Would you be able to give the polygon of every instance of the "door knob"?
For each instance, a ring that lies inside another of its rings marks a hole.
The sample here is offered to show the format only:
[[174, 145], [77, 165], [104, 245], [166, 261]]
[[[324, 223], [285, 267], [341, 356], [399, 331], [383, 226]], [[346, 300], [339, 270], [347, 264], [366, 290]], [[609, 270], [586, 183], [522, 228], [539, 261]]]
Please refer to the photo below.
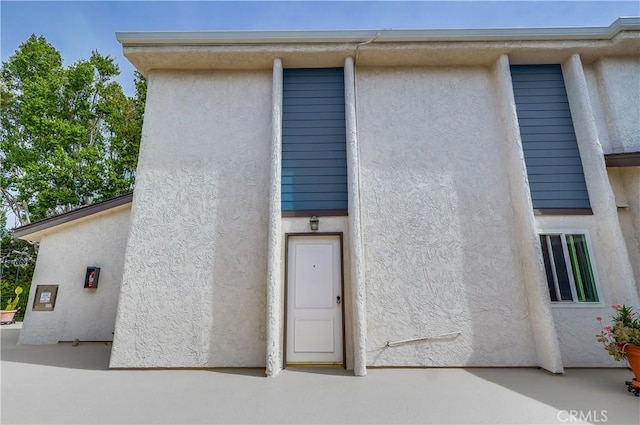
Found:
[[336, 300], [337, 304], [340, 304], [341, 302], [341, 297], [339, 296], [337, 296]]

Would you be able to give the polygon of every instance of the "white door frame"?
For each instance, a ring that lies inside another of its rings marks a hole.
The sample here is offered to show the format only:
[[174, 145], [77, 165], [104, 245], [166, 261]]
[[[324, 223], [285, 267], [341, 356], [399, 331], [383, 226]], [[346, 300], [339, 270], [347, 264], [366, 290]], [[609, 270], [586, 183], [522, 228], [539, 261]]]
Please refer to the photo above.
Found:
[[339, 236], [340, 258], [340, 268], [341, 284], [342, 300], [341, 304], [342, 324], [341, 334], [342, 342], [342, 368], [347, 369], [346, 358], [346, 345], [345, 322], [345, 305], [344, 270], [344, 259], [343, 236], [343, 232], [303, 232], [301, 233], [285, 233], [285, 245], [284, 249], [285, 253], [284, 276], [284, 318], [283, 322], [284, 326], [283, 333], [283, 369], [287, 368], [287, 360], [286, 356], [287, 350], [287, 318], [289, 306], [288, 299], [288, 282], [289, 278], [288, 274], [289, 258], [289, 245], [290, 237], [303, 237], [326, 236]]

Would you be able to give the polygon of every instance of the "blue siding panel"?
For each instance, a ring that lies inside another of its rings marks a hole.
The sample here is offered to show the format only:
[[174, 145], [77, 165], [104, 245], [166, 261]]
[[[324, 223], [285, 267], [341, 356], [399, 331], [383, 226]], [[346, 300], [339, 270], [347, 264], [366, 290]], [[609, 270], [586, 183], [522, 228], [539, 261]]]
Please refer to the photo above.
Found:
[[283, 211], [308, 210], [347, 210], [346, 128], [345, 123], [344, 72], [342, 68], [320, 68], [316, 69], [283, 69], [282, 155], [282, 182], [281, 191]]
[[333, 201], [347, 201], [347, 194], [338, 192], [336, 193], [310, 192], [301, 192], [298, 190], [294, 192], [287, 192], [281, 194], [283, 202], [310, 201], [316, 202]]
[[562, 71], [560, 65], [513, 65], [511, 69], [515, 101], [533, 205], [535, 209], [548, 208], [590, 208], [590, 204], [581, 161], [566, 93]]
[[[329, 150], [309, 151], [282, 151], [282, 160], [304, 160], [309, 158], [309, 156], [313, 156], [318, 159], [333, 159], [346, 160], [346, 152], [343, 150]], [[327, 146], [324, 143], [323, 146]], [[307, 144], [302, 146], [308, 146]]]
[[345, 113], [344, 108], [339, 108], [341, 109], [335, 111], [331, 110], [327, 110], [326, 106], [322, 106], [312, 110], [303, 110], [303, 108], [299, 107], [297, 112], [292, 112], [288, 114], [288, 120], [295, 121], [314, 119], [323, 120], [335, 120], [344, 119]]
[[294, 178], [298, 176], [344, 176], [344, 180], [346, 181], [346, 177], [347, 175], [345, 167], [336, 167], [314, 168], [306, 168], [282, 168], [282, 176], [290, 177]]
[[344, 143], [340, 142], [319, 142], [317, 143], [299, 143], [295, 144], [291, 143], [283, 144], [282, 148], [283, 154], [287, 152], [300, 152], [307, 151], [320, 152], [339, 151], [344, 152]]
[[283, 134], [283, 139], [289, 136], [316, 136], [337, 135], [341, 135], [346, 141], [346, 131], [344, 127], [342, 128], [331, 127], [327, 128], [289, 128], [283, 126], [282, 132]]
[[283, 108], [285, 109], [291, 106], [307, 106], [324, 105], [328, 105], [337, 107], [340, 106], [344, 109], [344, 101], [342, 101], [338, 98], [307, 98], [297, 97], [293, 98], [289, 97], [283, 97]]
[[294, 201], [296, 202], [283, 201], [281, 205], [282, 205], [282, 211], [310, 210], [330, 210], [334, 209], [337, 210], [346, 209], [346, 201], [321, 201], [321, 207], [318, 206], [319, 202], [317, 201]]
[[283, 187], [283, 193], [336, 193], [340, 194], [347, 191], [346, 184], [342, 183], [322, 184], [311, 183], [309, 184], [303, 184], [297, 183], [295, 184], [289, 184]]
[[282, 165], [283, 169], [308, 168], [337, 168], [337, 167], [346, 169], [346, 159], [318, 159], [315, 158], [311, 159], [304, 159], [286, 160], [282, 160]]
[[346, 175], [327, 175], [319, 176], [315, 175], [307, 176], [298, 175], [294, 176], [282, 176], [282, 186], [283, 190], [287, 189], [295, 185], [305, 185], [328, 186], [332, 186], [336, 184], [341, 184], [346, 186], [344, 182]]
[[556, 184], [560, 182], [563, 183], [584, 182], [584, 178], [578, 174], [530, 174], [529, 177], [529, 184], [540, 183], [552, 183]]

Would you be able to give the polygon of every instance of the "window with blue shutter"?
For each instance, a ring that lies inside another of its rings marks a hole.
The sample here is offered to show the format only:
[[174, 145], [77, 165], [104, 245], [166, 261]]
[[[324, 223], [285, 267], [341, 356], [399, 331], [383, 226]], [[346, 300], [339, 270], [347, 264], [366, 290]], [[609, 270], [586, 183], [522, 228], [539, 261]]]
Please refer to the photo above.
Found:
[[561, 66], [556, 64], [549, 65], [511, 65], [511, 73], [516, 106], [533, 207], [537, 213], [548, 214], [558, 213], [567, 214], [591, 214], [590, 204], [581, 161], [566, 92]]
[[306, 69], [283, 69], [282, 151], [282, 180], [281, 191], [283, 216], [330, 215], [347, 215], [347, 181], [344, 76], [343, 68], [310, 68]]

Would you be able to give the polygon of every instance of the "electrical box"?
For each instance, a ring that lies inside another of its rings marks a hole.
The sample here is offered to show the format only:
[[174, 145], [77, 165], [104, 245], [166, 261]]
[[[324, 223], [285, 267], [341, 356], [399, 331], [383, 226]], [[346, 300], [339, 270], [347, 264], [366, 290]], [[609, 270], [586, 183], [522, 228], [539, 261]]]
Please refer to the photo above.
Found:
[[99, 277], [100, 271], [100, 267], [87, 267], [86, 275], [84, 284], [84, 288], [91, 289], [96, 289], [98, 286]]

